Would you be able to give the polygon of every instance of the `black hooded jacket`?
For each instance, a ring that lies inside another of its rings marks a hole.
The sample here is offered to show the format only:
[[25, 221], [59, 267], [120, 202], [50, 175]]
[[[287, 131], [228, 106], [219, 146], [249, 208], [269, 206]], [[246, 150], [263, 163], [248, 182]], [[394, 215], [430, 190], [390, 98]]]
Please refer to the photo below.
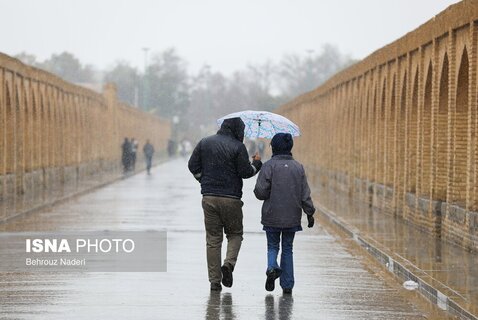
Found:
[[250, 164], [248, 153], [243, 143], [244, 133], [244, 122], [239, 118], [225, 119], [217, 134], [202, 139], [195, 148], [189, 160], [188, 166], [190, 171], [201, 184], [201, 194], [206, 195], [230, 197], [241, 199], [242, 195], [243, 179], [249, 178], [255, 175], [260, 169], [262, 165], [261, 161], [254, 161]]

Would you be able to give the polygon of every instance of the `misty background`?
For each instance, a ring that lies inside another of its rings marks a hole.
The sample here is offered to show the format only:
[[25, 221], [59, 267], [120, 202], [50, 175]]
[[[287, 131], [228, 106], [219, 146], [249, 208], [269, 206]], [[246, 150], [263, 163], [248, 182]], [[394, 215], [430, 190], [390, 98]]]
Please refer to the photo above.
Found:
[[[183, 137], [191, 137], [198, 134], [203, 135], [215, 130], [215, 119], [232, 112], [250, 109], [271, 111], [286, 102], [301, 94], [317, 87], [338, 71], [354, 62], [352, 58], [343, 54], [334, 46], [325, 44], [318, 53], [311, 50], [304, 54], [285, 54], [277, 64], [268, 60], [258, 64], [250, 64], [230, 75], [225, 75], [219, 71], [213, 71], [209, 65], [203, 65], [197, 73], [189, 73], [188, 68], [188, 61], [179, 54], [174, 47], [158, 52], [153, 52], [149, 60], [145, 61], [145, 68], [143, 72], [134, 67], [127, 61], [117, 61], [112, 68], [100, 70], [79, 60], [74, 54], [67, 52], [55, 54], [41, 62], [34, 54], [22, 52], [13, 56], [27, 64], [48, 71], [68, 81], [100, 92], [104, 83], [115, 83], [119, 99], [124, 102], [173, 121]], [[146, 51], [144, 59], [148, 59]]]
[[215, 119], [228, 113], [248, 109], [271, 110], [301, 94], [317, 87], [337, 72], [416, 28], [456, 1], [449, 0], [397, 1], [365, 0], [361, 1], [267, 0], [256, 1], [186, 0], [130, 0], [74, 1], [52, 0], [0, 0], [0, 10], [8, 13], [0, 21], [1, 51], [29, 64], [56, 74], [66, 80], [99, 91], [105, 82], [113, 82], [117, 85], [119, 99], [129, 104], [171, 120], [183, 136], [203, 135], [215, 130]]

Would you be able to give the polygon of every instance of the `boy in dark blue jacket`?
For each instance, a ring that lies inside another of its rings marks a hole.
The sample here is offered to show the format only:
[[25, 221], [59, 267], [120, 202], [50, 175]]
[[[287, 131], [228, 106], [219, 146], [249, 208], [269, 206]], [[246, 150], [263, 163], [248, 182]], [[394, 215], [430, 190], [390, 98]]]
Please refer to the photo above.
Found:
[[[285, 294], [290, 294], [294, 285], [293, 258], [292, 248], [295, 232], [302, 230], [301, 223], [302, 210], [306, 213], [308, 220], [308, 228], [313, 227], [314, 223], [313, 215], [315, 210], [310, 194], [310, 190], [303, 166], [297, 161], [293, 159], [291, 151], [293, 146], [293, 140], [291, 135], [287, 133], [278, 133], [273, 138], [271, 142], [273, 157], [263, 165], [258, 177], [254, 191], [257, 199], [264, 200], [262, 208], [262, 217], [261, 222], [267, 237], [268, 251], [268, 265], [266, 273], [267, 277], [265, 287], [267, 291], [273, 291], [275, 286], [275, 279], [280, 278], [280, 284]], [[282, 245], [280, 267], [277, 262], [280, 242]]]

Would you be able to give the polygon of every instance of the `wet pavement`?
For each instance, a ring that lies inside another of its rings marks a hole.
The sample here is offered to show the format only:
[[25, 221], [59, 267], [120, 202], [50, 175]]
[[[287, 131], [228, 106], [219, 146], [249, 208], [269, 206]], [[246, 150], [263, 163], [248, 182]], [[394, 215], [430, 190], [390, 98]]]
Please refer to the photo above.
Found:
[[254, 179], [246, 181], [244, 189], [244, 240], [234, 274], [234, 287], [210, 294], [205, 257], [205, 236], [198, 184], [187, 171], [185, 160], [182, 159], [157, 166], [150, 176], [139, 174], [56, 206], [51, 209], [25, 215], [0, 226], [1, 231], [59, 231], [82, 230], [127, 230], [168, 229], [168, 272], [157, 273], [0, 273], [0, 319], [395, 319], [446, 319], [444, 313], [423, 302], [418, 295], [407, 292], [349, 240], [344, 240], [331, 229], [318, 225], [297, 235], [294, 247], [296, 285], [292, 296], [283, 296], [278, 287], [273, 293], [265, 291], [266, 246], [265, 237], [260, 225], [260, 202], [254, 199], [252, 193]]
[[435, 289], [446, 296], [450, 307], [450, 299], [460, 310], [464, 310], [475, 317], [478, 317], [478, 268], [478, 253], [469, 251], [456, 245], [437, 238], [405, 222], [401, 219], [378, 211], [359, 201], [348, 201], [338, 196], [334, 198], [323, 198], [321, 203], [326, 203], [326, 210], [329, 210], [348, 226], [355, 228], [356, 232], [366, 239], [376, 247], [393, 257], [396, 261], [400, 261], [405, 267], [433, 288], [432, 293]]

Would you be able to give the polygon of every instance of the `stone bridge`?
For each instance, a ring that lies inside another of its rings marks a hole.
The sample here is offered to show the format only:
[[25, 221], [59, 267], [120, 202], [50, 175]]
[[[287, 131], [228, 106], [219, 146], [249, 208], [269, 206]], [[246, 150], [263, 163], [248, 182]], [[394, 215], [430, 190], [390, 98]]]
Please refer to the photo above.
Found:
[[281, 108], [280, 112], [300, 125], [304, 135], [297, 140], [296, 155], [306, 163], [315, 185], [319, 190], [321, 202], [332, 209], [338, 200], [364, 201], [385, 214], [396, 215], [423, 229], [471, 249], [478, 249], [478, 147], [477, 98], [478, 1], [464, 1], [452, 6], [418, 28], [372, 54], [360, 62], [341, 72], [317, 89], [297, 98]]
[[[68, 83], [49, 73], [25, 65], [13, 58], [0, 54], [0, 222], [36, 207], [59, 200], [65, 197], [101, 184], [121, 176], [121, 144], [124, 137], [135, 137], [141, 148], [148, 137], [158, 151], [164, 150], [170, 134], [170, 123], [165, 120], [118, 102], [114, 85], [106, 85], [102, 94]], [[138, 152], [138, 167], [143, 168], [142, 152]]]

